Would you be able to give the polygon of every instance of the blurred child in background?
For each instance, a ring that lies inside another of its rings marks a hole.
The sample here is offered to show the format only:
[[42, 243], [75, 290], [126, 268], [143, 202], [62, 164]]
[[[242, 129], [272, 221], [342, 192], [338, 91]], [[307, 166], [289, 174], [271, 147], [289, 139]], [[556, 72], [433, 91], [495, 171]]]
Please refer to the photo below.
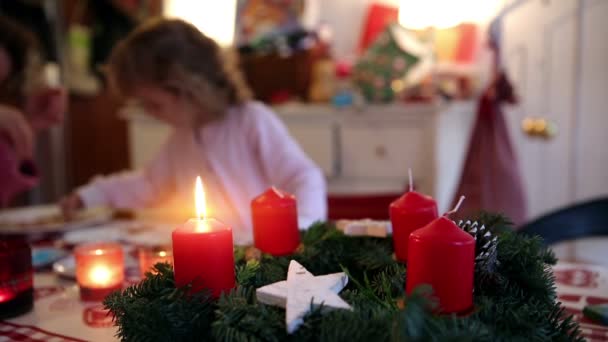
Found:
[[252, 242], [250, 211], [250, 201], [272, 185], [297, 196], [300, 227], [307, 227], [311, 222], [326, 218], [326, 194], [324, 178], [320, 170], [304, 153], [274, 113], [263, 104], [253, 101], [240, 72], [228, 56], [223, 53], [217, 43], [203, 34], [195, 26], [180, 20], [156, 19], [140, 26], [116, 46], [109, 59], [108, 74], [110, 83], [121, 95], [137, 100], [147, 114], [174, 127], [173, 133], [155, 158], [142, 170], [98, 178], [62, 200], [63, 212], [69, 217], [77, 208], [107, 205], [116, 208], [138, 209], [173, 202], [180, 206], [186, 217], [192, 216], [194, 180], [198, 174], [202, 177], [206, 192], [208, 213], [232, 226], [235, 244], [247, 244]]

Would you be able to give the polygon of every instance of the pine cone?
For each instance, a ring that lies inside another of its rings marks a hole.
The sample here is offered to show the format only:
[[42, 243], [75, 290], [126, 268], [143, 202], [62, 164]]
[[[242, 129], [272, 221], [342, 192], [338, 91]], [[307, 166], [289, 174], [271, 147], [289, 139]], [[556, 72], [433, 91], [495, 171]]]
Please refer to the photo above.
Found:
[[475, 260], [476, 264], [476, 271], [481, 271], [482, 274], [490, 275], [496, 272], [496, 269], [499, 264], [497, 257], [497, 246], [498, 238], [483, 225], [481, 225], [476, 221], [472, 222], [468, 220], [464, 221], [460, 220], [458, 226], [473, 237], [476, 239], [476, 256]]

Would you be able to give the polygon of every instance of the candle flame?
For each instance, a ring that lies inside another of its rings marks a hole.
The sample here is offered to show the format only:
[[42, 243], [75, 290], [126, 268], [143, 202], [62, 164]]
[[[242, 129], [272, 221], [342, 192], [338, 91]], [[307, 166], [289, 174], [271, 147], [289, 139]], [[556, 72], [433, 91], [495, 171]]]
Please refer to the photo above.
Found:
[[195, 199], [196, 215], [199, 220], [205, 219], [206, 215], [206, 206], [205, 193], [201, 178], [198, 175], [196, 179], [195, 190]]
[[90, 276], [91, 281], [97, 284], [104, 285], [108, 284], [110, 282], [111, 278], [111, 273], [107, 266], [100, 265], [91, 269], [89, 276]]
[[166, 257], [167, 255], [168, 254], [164, 251], [160, 251], [159, 254], [160, 257]]
[[102, 255], [103, 253], [104, 252], [100, 249], [96, 249], [94, 253], [96, 254], [94, 255]]

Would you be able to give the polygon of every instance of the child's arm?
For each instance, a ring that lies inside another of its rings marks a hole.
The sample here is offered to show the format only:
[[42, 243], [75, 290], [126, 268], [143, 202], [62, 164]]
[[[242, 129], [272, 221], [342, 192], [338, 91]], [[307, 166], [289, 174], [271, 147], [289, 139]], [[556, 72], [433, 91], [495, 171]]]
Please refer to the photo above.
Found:
[[170, 168], [172, 164], [170, 160], [171, 152], [174, 139], [172, 136], [165, 144], [153, 160], [141, 170], [120, 173], [103, 177], [97, 177], [90, 183], [78, 189], [76, 193], [82, 202], [83, 207], [106, 206], [110, 206], [116, 208], [123, 208], [136, 209], [151, 206], [162, 200], [173, 188], [173, 186]]
[[256, 148], [260, 161], [270, 185], [274, 185], [281, 189], [294, 194], [298, 202], [299, 227], [306, 228], [316, 220], [325, 220], [327, 216], [327, 201], [325, 180], [321, 170], [303, 151], [297, 143], [291, 136], [280, 119], [265, 106], [258, 104], [249, 105], [253, 112], [249, 113], [255, 120], [252, 126], [256, 128], [250, 138], [255, 140], [251, 142]]

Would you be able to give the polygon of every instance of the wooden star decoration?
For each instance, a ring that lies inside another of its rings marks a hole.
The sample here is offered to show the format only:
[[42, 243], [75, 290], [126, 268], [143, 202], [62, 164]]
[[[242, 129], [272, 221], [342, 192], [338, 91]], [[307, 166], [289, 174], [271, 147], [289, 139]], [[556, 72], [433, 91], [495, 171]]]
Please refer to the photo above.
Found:
[[288, 270], [287, 280], [274, 283], [257, 289], [256, 294], [258, 301], [265, 304], [278, 306], [286, 308], [286, 325], [288, 333], [292, 333], [296, 331], [303, 322], [303, 318], [308, 311], [313, 307], [322, 305], [324, 309], [341, 309], [352, 310], [351, 306], [338, 296], [338, 293], [345, 287], [348, 282], [348, 277], [343, 272], [320, 276], [314, 276], [300, 264], [294, 260], [291, 260]]

